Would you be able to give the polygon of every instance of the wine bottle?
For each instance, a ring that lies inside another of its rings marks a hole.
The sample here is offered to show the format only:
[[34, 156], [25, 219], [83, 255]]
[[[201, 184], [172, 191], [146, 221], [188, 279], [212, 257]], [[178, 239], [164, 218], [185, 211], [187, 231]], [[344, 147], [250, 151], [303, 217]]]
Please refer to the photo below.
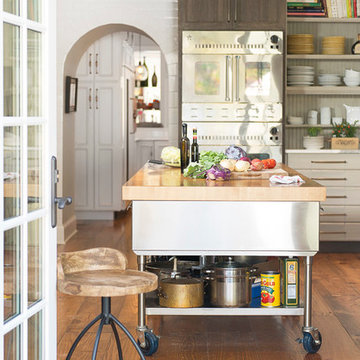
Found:
[[157, 87], [157, 76], [155, 70], [155, 65], [154, 67], [154, 72], [152, 78], [152, 87]]
[[360, 34], [358, 34], [358, 39], [352, 46], [351, 50], [352, 54], [360, 54]]
[[[146, 79], [142, 81], [141, 82], [141, 87], [148, 87], [148, 80], [149, 76], [147, 75]], [[146, 74], [148, 74], [148, 68], [145, 61], [145, 57], [142, 59], [144, 59], [143, 61], [143, 65], [146, 69]]]
[[182, 127], [182, 137], [180, 141], [181, 161], [181, 173], [183, 173], [184, 169], [188, 166], [190, 159], [190, 142], [187, 136], [187, 124], [183, 122]]
[[199, 146], [197, 142], [197, 129], [195, 128], [193, 128], [193, 141], [191, 147], [191, 161], [194, 162], [198, 162], [199, 160]]

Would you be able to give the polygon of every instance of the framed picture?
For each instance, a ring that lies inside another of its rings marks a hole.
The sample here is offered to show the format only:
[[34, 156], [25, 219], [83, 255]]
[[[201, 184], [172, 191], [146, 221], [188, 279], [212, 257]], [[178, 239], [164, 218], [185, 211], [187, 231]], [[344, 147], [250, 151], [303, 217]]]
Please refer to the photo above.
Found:
[[77, 110], [77, 96], [78, 84], [78, 80], [77, 78], [73, 78], [69, 76], [66, 76], [65, 93], [65, 113], [68, 113], [73, 112]]

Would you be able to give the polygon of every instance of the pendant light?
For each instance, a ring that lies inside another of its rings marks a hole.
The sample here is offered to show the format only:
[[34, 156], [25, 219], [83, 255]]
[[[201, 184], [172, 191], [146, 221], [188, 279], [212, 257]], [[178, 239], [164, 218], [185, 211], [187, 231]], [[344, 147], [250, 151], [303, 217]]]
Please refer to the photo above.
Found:
[[135, 71], [135, 79], [139, 81], [143, 81], [147, 79], [148, 75], [148, 73], [147, 68], [143, 65], [141, 65], [141, 36], [139, 33], [139, 56], [140, 58], [138, 66], [136, 66]]

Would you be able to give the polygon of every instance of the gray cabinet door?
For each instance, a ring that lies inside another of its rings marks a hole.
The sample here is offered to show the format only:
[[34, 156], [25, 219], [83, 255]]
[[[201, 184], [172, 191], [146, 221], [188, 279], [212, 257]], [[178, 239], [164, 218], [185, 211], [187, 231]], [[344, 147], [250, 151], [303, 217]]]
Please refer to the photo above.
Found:
[[231, 12], [232, 16], [232, 30], [285, 30], [286, 26], [287, 6], [286, 0], [233, 0]]
[[179, 0], [179, 23], [181, 29], [188, 30], [226, 30], [231, 28], [231, 0]]

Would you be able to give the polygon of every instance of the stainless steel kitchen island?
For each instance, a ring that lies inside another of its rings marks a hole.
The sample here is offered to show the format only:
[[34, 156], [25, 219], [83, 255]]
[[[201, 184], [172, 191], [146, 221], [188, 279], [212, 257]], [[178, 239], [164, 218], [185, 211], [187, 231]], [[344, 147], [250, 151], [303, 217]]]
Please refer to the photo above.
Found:
[[[271, 185], [268, 179], [260, 179], [217, 181], [184, 178], [178, 168], [160, 167], [148, 164], [123, 186], [123, 199], [133, 202], [132, 248], [138, 257], [139, 269], [144, 271], [144, 261], [146, 255], [197, 255], [202, 256], [219, 255], [239, 255], [256, 256], [260, 255], [305, 257], [305, 280], [304, 307], [296, 308], [205, 308], [168, 308], [155, 306], [145, 307], [145, 295], [139, 295], [139, 319], [138, 334], [145, 353], [154, 353], [157, 348], [157, 338], [146, 326], [145, 315], [304, 315], [303, 339], [304, 347], [308, 352], [317, 352], [321, 344], [321, 334], [311, 325], [311, 297], [312, 259], [319, 249], [319, 220], [320, 202], [326, 200], [326, 188], [299, 174], [306, 181], [300, 185]], [[296, 171], [281, 165], [290, 175], [299, 175]]]

